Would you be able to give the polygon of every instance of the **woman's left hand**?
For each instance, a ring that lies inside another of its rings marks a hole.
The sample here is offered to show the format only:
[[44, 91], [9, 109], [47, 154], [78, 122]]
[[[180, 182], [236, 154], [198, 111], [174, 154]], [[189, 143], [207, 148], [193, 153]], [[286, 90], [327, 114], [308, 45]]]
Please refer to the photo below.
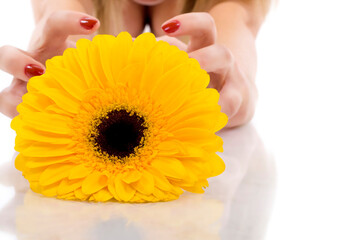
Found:
[[185, 35], [191, 36], [186, 50], [191, 58], [197, 59], [203, 69], [209, 73], [210, 77], [210, 87], [217, 89], [220, 94], [219, 104], [221, 105], [222, 111], [228, 116], [229, 120], [227, 127], [232, 127], [244, 124], [250, 120], [254, 114], [255, 104], [257, 97], [257, 91], [254, 82], [247, 78], [235, 59], [233, 54], [229, 48], [216, 42], [216, 28], [215, 23], [210, 14], [203, 12], [199, 13], [190, 13], [179, 15], [165, 22], [162, 26], [163, 31], [170, 37], [177, 37]]

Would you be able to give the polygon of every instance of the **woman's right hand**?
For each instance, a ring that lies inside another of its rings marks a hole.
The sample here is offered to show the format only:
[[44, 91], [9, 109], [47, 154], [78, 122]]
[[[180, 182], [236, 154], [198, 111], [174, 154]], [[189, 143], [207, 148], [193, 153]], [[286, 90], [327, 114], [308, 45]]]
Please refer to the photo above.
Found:
[[6, 46], [0, 47], [0, 69], [10, 74], [14, 77], [10, 85], [0, 92], [0, 112], [11, 118], [15, 117], [18, 113], [15, 107], [22, 102], [22, 97], [27, 91], [26, 86], [29, 79], [34, 76], [42, 75], [45, 71], [45, 61], [55, 56], [62, 54], [66, 48], [75, 47], [75, 41], [68, 39], [72, 35], [91, 35], [99, 28], [100, 24], [97, 19], [81, 12], [65, 11], [56, 11], [38, 22], [31, 39], [28, 51], [26, 52], [11, 46]]

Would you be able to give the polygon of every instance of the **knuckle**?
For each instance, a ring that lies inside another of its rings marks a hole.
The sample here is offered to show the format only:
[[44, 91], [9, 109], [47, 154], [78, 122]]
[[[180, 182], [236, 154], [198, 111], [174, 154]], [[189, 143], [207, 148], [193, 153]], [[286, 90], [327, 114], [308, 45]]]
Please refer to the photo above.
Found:
[[68, 12], [61, 10], [57, 10], [53, 12], [46, 18], [45, 22], [44, 31], [55, 31], [59, 28], [64, 27], [61, 21], [62, 19], [66, 19], [67, 18], [66, 13]]
[[211, 27], [211, 28], [215, 28], [215, 21], [211, 14], [207, 13], [208, 12], [203, 12], [202, 15], [203, 19], [206, 21], [207, 25]]
[[32, 45], [32, 52], [33, 52], [38, 55], [43, 53], [44, 52], [50, 47], [55, 46], [56, 42], [56, 38], [55, 36], [59, 35], [61, 30], [65, 26], [63, 22], [62, 23], [63, 19], [66, 19], [66, 15], [64, 18], [64, 14], [66, 14], [66, 11], [60, 10], [56, 10], [58, 11], [55, 11], [50, 14], [42, 21], [39, 34], [37, 34], [35, 40], [33, 38]]
[[204, 38], [211, 39], [211, 41], [215, 41], [216, 35], [216, 28], [215, 21], [213, 18], [210, 14], [206, 12], [201, 12], [203, 13], [199, 13], [198, 18], [199, 18], [198, 22], [202, 24], [200, 24], [199, 38]]
[[56, 25], [55, 23], [58, 13], [58, 11], [55, 11], [53, 12], [49, 15], [45, 21], [45, 23], [44, 30], [48, 30], [55, 25]]
[[224, 58], [226, 61], [227, 62], [232, 64], [233, 62], [234, 64], [235, 59], [233, 54], [230, 50], [230, 49], [224, 46], [222, 46], [223, 54], [224, 54]]
[[196, 59], [200, 65], [202, 69], [203, 68], [207, 68], [206, 67], [208, 64], [205, 58], [201, 57], [197, 57]]
[[57, 10], [53, 11], [49, 16], [48, 15], [47, 22], [51, 22], [51, 23], [64, 13], [64, 11], [60, 10]]
[[189, 57], [194, 59], [199, 63], [202, 68], [205, 68], [206, 67], [208, 63], [208, 59], [205, 54], [201, 51], [197, 51], [197, 52], [190, 53], [189, 56]]
[[221, 44], [217, 44], [216, 43], [217, 47], [221, 53], [223, 60], [227, 63], [231, 65], [233, 65], [235, 61], [235, 58], [231, 50], [227, 47]]
[[233, 94], [230, 95], [232, 96], [228, 96], [228, 99], [229, 107], [232, 113], [233, 112], [237, 112], [241, 104], [242, 99], [241, 95], [237, 93], [233, 93]]

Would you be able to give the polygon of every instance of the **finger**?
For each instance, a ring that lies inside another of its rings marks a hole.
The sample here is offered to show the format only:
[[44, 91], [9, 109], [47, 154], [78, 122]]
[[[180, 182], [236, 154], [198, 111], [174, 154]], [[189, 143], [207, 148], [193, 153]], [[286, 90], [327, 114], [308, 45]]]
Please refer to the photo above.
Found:
[[228, 81], [230, 82], [226, 82], [220, 92], [220, 95], [219, 104], [221, 107], [221, 111], [227, 115], [230, 120], [239, 110], [243, 102], [243, 98], [242, 96], [232, 82]]
[[196, 59], [200, 64], [201, 68], [205, 70], [209, 73], [210, 77], [210, 82], [209, 87], [211, 87], [220, 90], [223, 86], [227, 75], [230, 70], [235, 63], [233, 55], [229, 49], [221, 45], [215, 44], [189, 53], [189, 57]]
[[191, 52], [204, 47], [214, 44], [216, 39], [216, 30], [215, 23], [212, 17], [209, 13], [201, 12], [196, 13], [188, 13], [179, 15], [165, 22], [162, 26], [163, 31], [169, 36], [174, 37], [185, 35], [190, 35], [190, 40], [187, 51]]
[[14, 47], [10, 46], [4, 46], [0, 48], [0, 69], [12, 75], [16, 78], [20, 79], [24, 81], [28, 81], [31, 77], [41, 75], [45, 72], [45, 67], [39, 62], [35, 60], [24, 52]]
[[22, 97], [27, 91], [27, 83], [24, 81], [14, 78], [10, 85], [2, 91], [0, 93], [0, 112], [1, 112], [5, 115], [11, 118], [14, 118], [18, 113], [16, 109], [16, 106], [22, 102]]
[[170, 37], [165, 35], [160, 37], [159, 37], [156, 39], [168, 42], [171, 45], [173, 45], [179, 48], [180, 50], [185, 51], [187, 50], [187, 45], [181, 41], [174, 37]]
[[43, 45], [50, 44], [52, 45], [61, 44], [67, 39], [69, 35], [86, 35], [94, 33], [98, 29], [100, 25], [99, 20], [86, 14], [78, 12], [70, 11], [56, 11], [50, 15], [44, 24]]
[[234, 57], [232, 53], [229, 49], [222, 45], [216, 44], [196, 50], [190, 53], [189, 52], [189, 57], [194, 58], [198, 61], [202, 69], [206, 70], [207, 72], [211, 72], [219, 74], [224, 75], [229, 71], [231, 67], [234, 63]]

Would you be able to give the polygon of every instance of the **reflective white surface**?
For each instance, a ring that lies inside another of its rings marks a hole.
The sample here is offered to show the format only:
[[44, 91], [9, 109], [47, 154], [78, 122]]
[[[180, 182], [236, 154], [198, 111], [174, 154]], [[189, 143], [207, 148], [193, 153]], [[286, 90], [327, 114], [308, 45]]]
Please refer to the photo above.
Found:
[[[13, 166], [12, 162], [14, 134], [9, 127], [10, 121], [0, 115], [0, 240], [25, 239], [100, 239], [111, 239], [112, 234], [118, 239], [178, 239], [211, 239], [322, 240], [360, 240], [360, 234], [360, 39], [360, 2], [355, 0], [280, 0], [277, 8], [271, 13], [258, 36], [257, 41], [259, 67], [257, 81], [260, 96], [253, 126], [237, 129], [233, 137], [242, 143], [237, 146], [231, 145], [235, 140], [227, 141], [226, 151], [223, 155], [228, 165], [226, 173], [211, 180], [211, 184], [204, 195], [185, 194], [177, 201], [167, 203], [136, 205], [128, 205], [111, 203], [105, 205], [62, 201], [44, 198], [28, 191], [27, 185]], [[0, 45], [9, 44], [25, 49], [33, 26], [30, 5], [30, 1], [0, 1]], [[10, 83], [10, 76], [0, 72], [0, 89]], [[274, 175], [274, 162], [272, 152], [276, 161], [276, 174]], [[224, 132], [224, 138], [230, 138], [231, 133]], [[266, 148], [262, 144], [256, 132], [260, 134]], [[274, 190], [274, 177], [276, 177], [276, 190]], [[40, 230], [42, 235], [34, 237]]]
[[51, 239], [78, 240], [82, 239], [95, 240], [116, 239], [120, 237], [124, 239], [200, 239], [264, 239], [271, 211], [275, 190], [276, 177], [275, 164], [272, 154], [267, 151], [253, 126], [249, 125], [236, 129], [222, 131], [218, 134], [224, 138], [224, 151], [221, 155], [227, 165], [224, 173], [217, 177], [210, 179], [210, 186], [204, 194], [185, 193], [177, 200], [170, 202], [139, 204], [124, 204], [115, 202], [105, 203], [96, 203], [69, 201], [47, 198], [35, 193], [28, 189], [28, 183], [14, 167], [13, 160], [5, 162], [0, 167], [0, 188], [5, 194], [0, 197], [5, 204], [0, 210], [0, 230], [12, 237], [20, 239]]

